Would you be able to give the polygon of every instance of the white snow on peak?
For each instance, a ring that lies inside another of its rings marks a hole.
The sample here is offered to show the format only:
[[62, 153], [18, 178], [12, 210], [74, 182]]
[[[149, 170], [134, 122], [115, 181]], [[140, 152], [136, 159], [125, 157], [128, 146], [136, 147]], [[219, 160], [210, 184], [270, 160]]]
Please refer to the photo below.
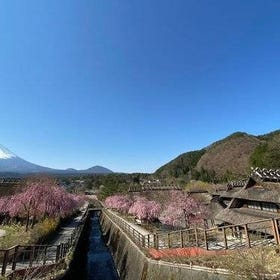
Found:
[[12, 158], [17, 156], [11, 152], [6, 148], [1, 145], [0, 146], [0, 159], [7, 159]]

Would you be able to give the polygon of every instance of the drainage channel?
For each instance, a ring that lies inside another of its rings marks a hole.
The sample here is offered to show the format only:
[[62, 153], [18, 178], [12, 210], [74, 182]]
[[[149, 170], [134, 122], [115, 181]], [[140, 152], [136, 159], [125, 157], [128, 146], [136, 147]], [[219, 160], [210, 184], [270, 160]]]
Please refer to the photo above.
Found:
[[93, 210], [89, 215], [89, 216], [84, 233], [81, 237], [80, 243], [75, 254], [70, 270], [67, 274], [62, 280], [70, 280], [74, 279], [85, 280], [118, 280], [119, 277], [115, 268], [114, 262], [111, 254], [109, 249], [106, 245], [102, 235], [99, 218], [99, 212]]

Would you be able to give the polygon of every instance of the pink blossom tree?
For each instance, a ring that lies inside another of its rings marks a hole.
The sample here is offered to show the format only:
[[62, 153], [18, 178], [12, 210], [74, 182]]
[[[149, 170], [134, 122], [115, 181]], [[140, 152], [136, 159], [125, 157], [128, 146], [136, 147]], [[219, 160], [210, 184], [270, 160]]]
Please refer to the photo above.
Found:
[[[58, 185], [54, 179], [47, 177], [39, 177], [27, 180], [21, 192], [9, 197], [0, 199], [0, 209], [1, 213], [7, 213], [11, 217], [20, 217], [26, 219], [26, 230], [28, 230], [30, 219], [32, 217], [33, 224], [36, 219], [41, 219], [47, 217], [63, 217], [71, 213], [84, 202], [82, 198], [69, 193], [64, 189]], [[8, 202], [5, 204], [8, 199]]]
[[130, 208], [128, 213], [136, 216], [138, 219], [143, 220], [152, 221], [158, 218], [161, 211], [161, 207], [160, 204], [154, 201], [151, 201], [143, 197], [136, 197], [136, 199], [132, 206]]
[[170, 202], [161, 214], [159, 218], [160, 222], [164, 224], [169, 225], [174, 227], [189, 228], [191, 225], [200, 224], [205, 216], [206, 212], [205, 207], [187, 194], [180, 192], [175, 191], [171, 193]]
[[9, 208], [11, 201], [12, 197], [10, 196], [4, 196], [6, 197], [1, 197], [0, 200], [0, 208], [1, 222], [9, 220]]
[[107, 197], [105, 200], [105, 206], [109, 208], [112, 208], [123, 213], [128, 213], [128, 211], [130, 208], [133, 202], [131, 198], [129, 196], [118, 194], [120, 195], [115, 195]]

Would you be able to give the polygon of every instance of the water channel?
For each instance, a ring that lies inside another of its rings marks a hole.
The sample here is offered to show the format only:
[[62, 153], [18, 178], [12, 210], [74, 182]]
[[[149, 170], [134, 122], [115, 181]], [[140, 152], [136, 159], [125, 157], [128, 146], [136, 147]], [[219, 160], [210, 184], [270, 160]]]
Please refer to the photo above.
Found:
[[113, 259], [109, 249], [106, 245], [103, 239], [100, 225], [98, 212], [91, 212], [85, 228], [84, 233], [81, 237], [80, 243], [75, 255], [72, 265], [69, 272], [62, 280], [70, 280], [74, 279], [85, 280], [118, 280], [119, 277], [116, 271]]

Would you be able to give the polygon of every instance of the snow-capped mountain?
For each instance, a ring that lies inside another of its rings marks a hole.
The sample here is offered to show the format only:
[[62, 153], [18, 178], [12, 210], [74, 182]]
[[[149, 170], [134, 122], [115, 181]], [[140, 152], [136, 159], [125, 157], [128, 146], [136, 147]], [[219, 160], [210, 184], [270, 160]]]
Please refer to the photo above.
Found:
[[0, 159], [7, 159], [12, 158], [17, 156], [11, 152], [6, 148], [1, 145], [0, 146]]
[[31, 163], [19, 157], [10, 151], [6, 148], [0, 144], [0, 173], [19, 173], [23, 174], [30, 173], [58, 173], [69, 174], [78, 173], [99, 174], [103, 174], [112, 173], [112, 171], [104, 167], [100, 166], [95, 166], [85, 170], [78, 170], [72, 169], [61, 170], [45, 167]]

